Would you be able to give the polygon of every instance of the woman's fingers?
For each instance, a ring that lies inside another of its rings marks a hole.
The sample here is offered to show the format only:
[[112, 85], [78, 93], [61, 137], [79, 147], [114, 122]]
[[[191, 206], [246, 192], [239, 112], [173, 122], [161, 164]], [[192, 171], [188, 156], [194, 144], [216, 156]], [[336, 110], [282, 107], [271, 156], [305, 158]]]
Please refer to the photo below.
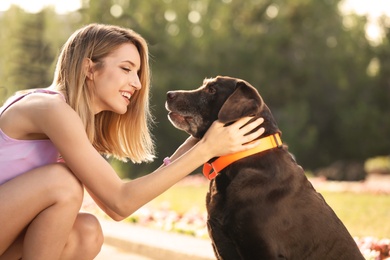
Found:
[[259, 138], [265, 131], [266, 130], [262, 127], [260, 128], [256, 131], [252, 133], [248, 134], [245, 134], [245, 143], [243, 144], [247, 145], [251, 142]]
[[254, 129], [260, 125], [264, 122], [264, 119], [260, 117], [255, 119], [252, 117], [244, 117], [234, 123], [235, 126], [240, 128], [238, 129], [243, 132], [247, 133]]
[[[258, 138], [264, 133], [265, 129], [259, 126], [264, 122], [264, 119], [262, 118], [245, 117], [237, 121], [231, 125], [225, 127], [224, 124], [218, 121], [214, 122], [204, 137], [204, 141], [210, 146], [209, 151], [212, 152], [213, 156], [219, 156], [237, 152], [249, 149], [255, 146], [256, 142], [252, 143], [252, 141]], [[252, 133], [252, 131], [257, 128], [258, 129]]]
[[[245, 144], [254, 140], [261, 136], [265, 131], [266, 130], [262, 127], [259, 126], [264, 122], [264, 118], [256, 118], [254, 121], [252, 117], [245, 117], [247, 118], [240, 119], [237, 123], [236, 127], [239, 127], [238, 131], [239, 135], [240, 135], [244, 136], [244, 140], [243, 145], [245, 142]], [[253, 132], [254, 128], [255, 129], [258, 128], [257, 130]]]

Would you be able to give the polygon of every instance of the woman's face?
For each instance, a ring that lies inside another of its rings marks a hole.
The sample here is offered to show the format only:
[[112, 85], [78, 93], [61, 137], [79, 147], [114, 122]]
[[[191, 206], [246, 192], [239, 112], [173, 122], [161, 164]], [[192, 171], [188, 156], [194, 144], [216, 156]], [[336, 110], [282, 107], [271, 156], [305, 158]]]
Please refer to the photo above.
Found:
[[127, 43], [120, 46], [109, 55], [104, 58], [102, 68], [93, 71], [87, 82], [88, 86], [94, 88], [93, 110], [95, 114], [105, 110], [112, 111], [119, 114], [123, 114], [126, 112], [132, 96], [134, 92], [141, 89], [141, 85], [138, 74], [141, 64], [140, 54], [134, 44]]

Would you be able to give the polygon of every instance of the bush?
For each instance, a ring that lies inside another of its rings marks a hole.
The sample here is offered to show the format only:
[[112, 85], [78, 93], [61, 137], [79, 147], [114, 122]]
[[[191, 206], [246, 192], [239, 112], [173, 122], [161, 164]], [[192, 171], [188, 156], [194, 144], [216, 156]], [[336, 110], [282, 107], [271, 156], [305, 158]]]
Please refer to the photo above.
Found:
[[328, 180], [343, 181], [359, 181], [364, 180], [366, 176], [366, 172], [364, 168], [364, 164], [360, 162], [352, 161], [338, 161], [325, 168], [321, 168], [313, 173], [316, 175], [324, 177]]
[[373, 173], [386, 174], [390, 174], [390, 155], [388, 156], [380, 156], [371, 158], [366, 161], [364, 166], [367, 173]]

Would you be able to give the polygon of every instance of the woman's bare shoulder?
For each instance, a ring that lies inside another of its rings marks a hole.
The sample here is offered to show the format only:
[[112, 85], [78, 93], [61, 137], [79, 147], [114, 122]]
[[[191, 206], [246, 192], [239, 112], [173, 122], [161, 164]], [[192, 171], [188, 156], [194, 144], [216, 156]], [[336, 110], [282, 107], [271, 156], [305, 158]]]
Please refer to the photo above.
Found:
[[34, 93], [29, 95], [28, 95], [21, 100], [20, 103], [21, 106], [28, 111], [31, 111], [31, 113], [35, 113], [40, 112], [47, 114], [50, 114], [50, 112], [54, 112], [54, 113], [59, 109], [63, 109], [70, 106], [65, 102], [65, 101], [61, 95], [57, 94]]
[[0, 127], [4, 132], [9, 133], [11, 137], [18, 139], [45, 139], [46, 136], [43, 130], [44, 125], [54, 118], [53, 115], [61, 115], [65, 116], [68, 114], [75, 114], [74, 110], [69, 107], [69, 106], [60, 95], [52, 95], [37, 93], [27, 95], [8, 106], [4, 111], [0, 118]]
[[32, 95], [28, 98], [32, 100], [27, 100], [25, 110], [32, 123], [34, 124], [36, 128], [49, 136], [57, 131], [63, 132], [69, 125], [85, 133], [85, 131], [80, 118], [76, 112], [68, 105], [60, 95], [52, 95], [38, 94], [36, 95]]
[[[38, 131], [43, 133], [52, 141], [66, 161], [68, 165], [78, 165], [82, 163], [81, 158], [86, 155], [89, 158], [97, 158], [100, 156], [91, 144], [90, 140], [88, 139], [84, 125], [80, 117], [67, 103], [60, 99], [56, 99], [55, 97], [41, 97], [45, 100], [45, 104], [33, 104], [35, 113], [31, 114], [32, 121]], [[42, 117], [38, 115], [42, 113]]]

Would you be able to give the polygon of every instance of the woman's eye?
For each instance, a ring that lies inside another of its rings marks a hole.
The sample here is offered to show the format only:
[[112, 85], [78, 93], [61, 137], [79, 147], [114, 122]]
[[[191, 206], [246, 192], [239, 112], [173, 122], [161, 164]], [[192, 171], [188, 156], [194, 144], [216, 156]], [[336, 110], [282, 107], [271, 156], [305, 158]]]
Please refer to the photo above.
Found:
[[128, 72], [132, 71], [128, 68], [122, 67], [122, 71], [123, 70], [127, 72]]

